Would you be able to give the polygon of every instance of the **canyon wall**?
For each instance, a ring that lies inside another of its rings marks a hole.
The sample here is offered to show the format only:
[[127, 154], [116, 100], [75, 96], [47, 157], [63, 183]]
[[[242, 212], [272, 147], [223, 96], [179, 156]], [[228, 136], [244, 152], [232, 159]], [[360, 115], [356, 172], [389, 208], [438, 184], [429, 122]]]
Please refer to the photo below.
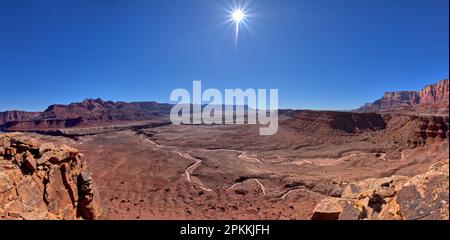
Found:
[[438, 138], [444, 140], [449, 137], [449, 116], [425, 116], [389, 113], [366, 113], [344, 112], [322, 111], [291, 111], [283, 111], [280, 120], [280, 125], [286, 127], [291, 128], [297, 132], [307, 132], [317, 134], [324, 134], [332, 136], [336, 134], [343, 135], [352, 135], [367, 132], [378, 132], [383, 133], [383, 137], [387, 139], [392, 139], [392, 141], [408, 141], [416, 143], [423, 143], [430, 139], [434, 139]]
[[319, 133], [330, 133], [338, 131], [351, 134], [374, 130], [372, 131], [380, 130], [385, 128], [385, 123], [383, 118], [380, 114], [372, 113], [339, 112], [335, 111], [322, 111], [300, 110], [284, 110], [280, 112], [281, 125], [294, 128], [298, 131], [305, 131]]
[[399, 114], [383, 114], [383, 118], [386, 125], [386, 128], [380, 137], [400, 144], [406, 147], [413, 147], [424, 144], [431, 141], [439, 141], [448, 140], [449, 136], [449, 116], [423, 116]]

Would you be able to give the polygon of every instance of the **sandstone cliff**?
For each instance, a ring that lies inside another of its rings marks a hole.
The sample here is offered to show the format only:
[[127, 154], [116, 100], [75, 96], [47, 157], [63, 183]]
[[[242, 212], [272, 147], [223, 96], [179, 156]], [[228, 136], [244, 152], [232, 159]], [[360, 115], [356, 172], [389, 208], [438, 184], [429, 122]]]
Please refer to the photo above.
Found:
[[24, 219], [28, 220], [47, 219], [99, 219], [102, 214], [100, 195], [96, 192], [95, 184], [88, 170], [83, 156], [75, 149], [64, 145], [57, 147], [50, 143], [46, 143], [17, 133], [0, 135], [0, 219]]
[[25, 121], [30, 120], [34, 118], [40, 114], [39, 112], [34, 112], [16, 111], [7, 111], [3, 112], [0, 112], [0, 126], [7, 122], [16, 121]]
[[328, 197], [322, 200], [314, 209], [312, 219], [317, 220], [415, 220], [423, 219], [424, 220], [436, 219], [449, 220], [449, 159], [432, 165], [426, 173], [412, 177], [400, 176], [394, 176], [383, 178], [372, 178], [357, 182], [351, 183], [345, 188], [340, 198]]
[[449, 105], [449, 80], [445, 79], [434, 84], [425, 86], [421, 91], [408, 91], [390, 92], [386, 92], [382, 98], [372, 103], [367, 104], [360, 108], [359, 111], [371, 112], [401, 110], [421, 110], [448, 111]]

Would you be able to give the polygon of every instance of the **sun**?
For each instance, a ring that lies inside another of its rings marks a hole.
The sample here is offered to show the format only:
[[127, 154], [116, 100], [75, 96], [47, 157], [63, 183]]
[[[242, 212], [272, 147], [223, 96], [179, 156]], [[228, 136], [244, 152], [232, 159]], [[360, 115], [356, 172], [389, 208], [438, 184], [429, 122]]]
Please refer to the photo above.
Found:
[[235, 36], [235, 50], [236, 50], [241, 33], [241, 29], [242, 30], [248, 31], [250, 27], [250, 22], [254, 20], [256, 14], [251, 10], [250, 3], [251, 0], [230, 0], [227, 5], [223, 6], [224, 10], [223, 13], [225, 13], [223, 23], [234, 28]]
[[231, 16], [234, 22], [237, 24], [241, 23], [244, 20], [245, 16], [245, 12], [241, 9], [236, 9], [232, 11]]
[[245, 19], [246, 15], [245, 11], [241, 8], [237, 7], [239, 8], [234, 8], [231, 12], [231, 21], [234, 22], [236, 31], [235, 34], [235, 41], [237, 45], [237, 43], [240, 29], [240, 25], [243, 24], [245, 25]]

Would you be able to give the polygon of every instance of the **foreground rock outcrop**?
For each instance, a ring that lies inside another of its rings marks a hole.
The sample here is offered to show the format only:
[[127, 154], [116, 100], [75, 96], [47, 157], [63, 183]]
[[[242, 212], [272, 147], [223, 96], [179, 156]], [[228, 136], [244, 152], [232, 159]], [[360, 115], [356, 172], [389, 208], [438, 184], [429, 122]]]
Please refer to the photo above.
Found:
[[432, 165], [426, 173], [412, 177], [400, 176], [395, 176], [383, 178], [372, 178], [349, 184], [344, 190], [340, 198], [336, 198], [328, 197], [322, 200], [314, 209], [312, 219], [317, 220], [415, 220], [423, 219], [424, 220], [449, 220], [449, 159]]
[[27, 220], [48, 219], [84, 219], [91, 220], [101, 218], [102, 212], [100, 196], [97, 192], [91, 176], [87, 169], [83, 155], [75, 149], [65, 145], [56, 147], [52, 143], [48, 143], [16, 133], [0, 135], [0, 219], [23, 219]]

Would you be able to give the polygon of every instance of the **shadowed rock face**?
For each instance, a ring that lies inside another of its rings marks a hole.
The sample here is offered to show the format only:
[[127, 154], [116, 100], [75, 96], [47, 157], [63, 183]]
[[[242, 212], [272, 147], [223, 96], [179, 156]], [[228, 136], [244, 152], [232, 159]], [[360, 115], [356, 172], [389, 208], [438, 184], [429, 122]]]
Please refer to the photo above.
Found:
[[314, 209], [312, 219], [317, 220], [356, 220], [360, 219], [377, 220], [407, 220], [432, 219], [449, 220], [449, 161], [445, 160], [431, 166], [426, 173], [412, 177], [400, 176], [394, 176], [383, 178], [372, 178], [357, 182], [351, 183], [344, 189], [341, 198], [333, 198], [329, 197], [322, 200]]
[[361, 111], [376, 111], [374, 112], [382, 111], [405, 110], [425, 110], [444, 111], [448, 114], [449, 100], [449, 80], [446, 79], [434, 84], [425, 86], [421, 91], [408, 91], [390, 92], [386, 92], [382, 98], [372, 103], [367, 104], [359, 109]]
[[101, 217], [102, 211], [100, 204], [100, 196], [95, 193], [95, 188], [92, 178], [87, 170], [84, 158], [77, 150], [64, 145], [57, 147], [50, 143], [45, 143], [33, 138], [26, 137], [20, 134], [1, 134], [0, 139], [0, 219], [97, 219]]
[[281, 111], [281, 116], [285, 116], [289, 118], [285, 121], [281, 121], [282, 124], [298, 129], [298, 130], [313, 131], [325, 133], [329, 133], [338, 131], [342, 131], [346, 133], [356, 133], [366, 131], [373, 131], [385, 129], [386, 124], [381, 114], [369, 113], [339, 112], [335, 111], [322, 111], [300, 110], [291, 110], [286, 112]]

